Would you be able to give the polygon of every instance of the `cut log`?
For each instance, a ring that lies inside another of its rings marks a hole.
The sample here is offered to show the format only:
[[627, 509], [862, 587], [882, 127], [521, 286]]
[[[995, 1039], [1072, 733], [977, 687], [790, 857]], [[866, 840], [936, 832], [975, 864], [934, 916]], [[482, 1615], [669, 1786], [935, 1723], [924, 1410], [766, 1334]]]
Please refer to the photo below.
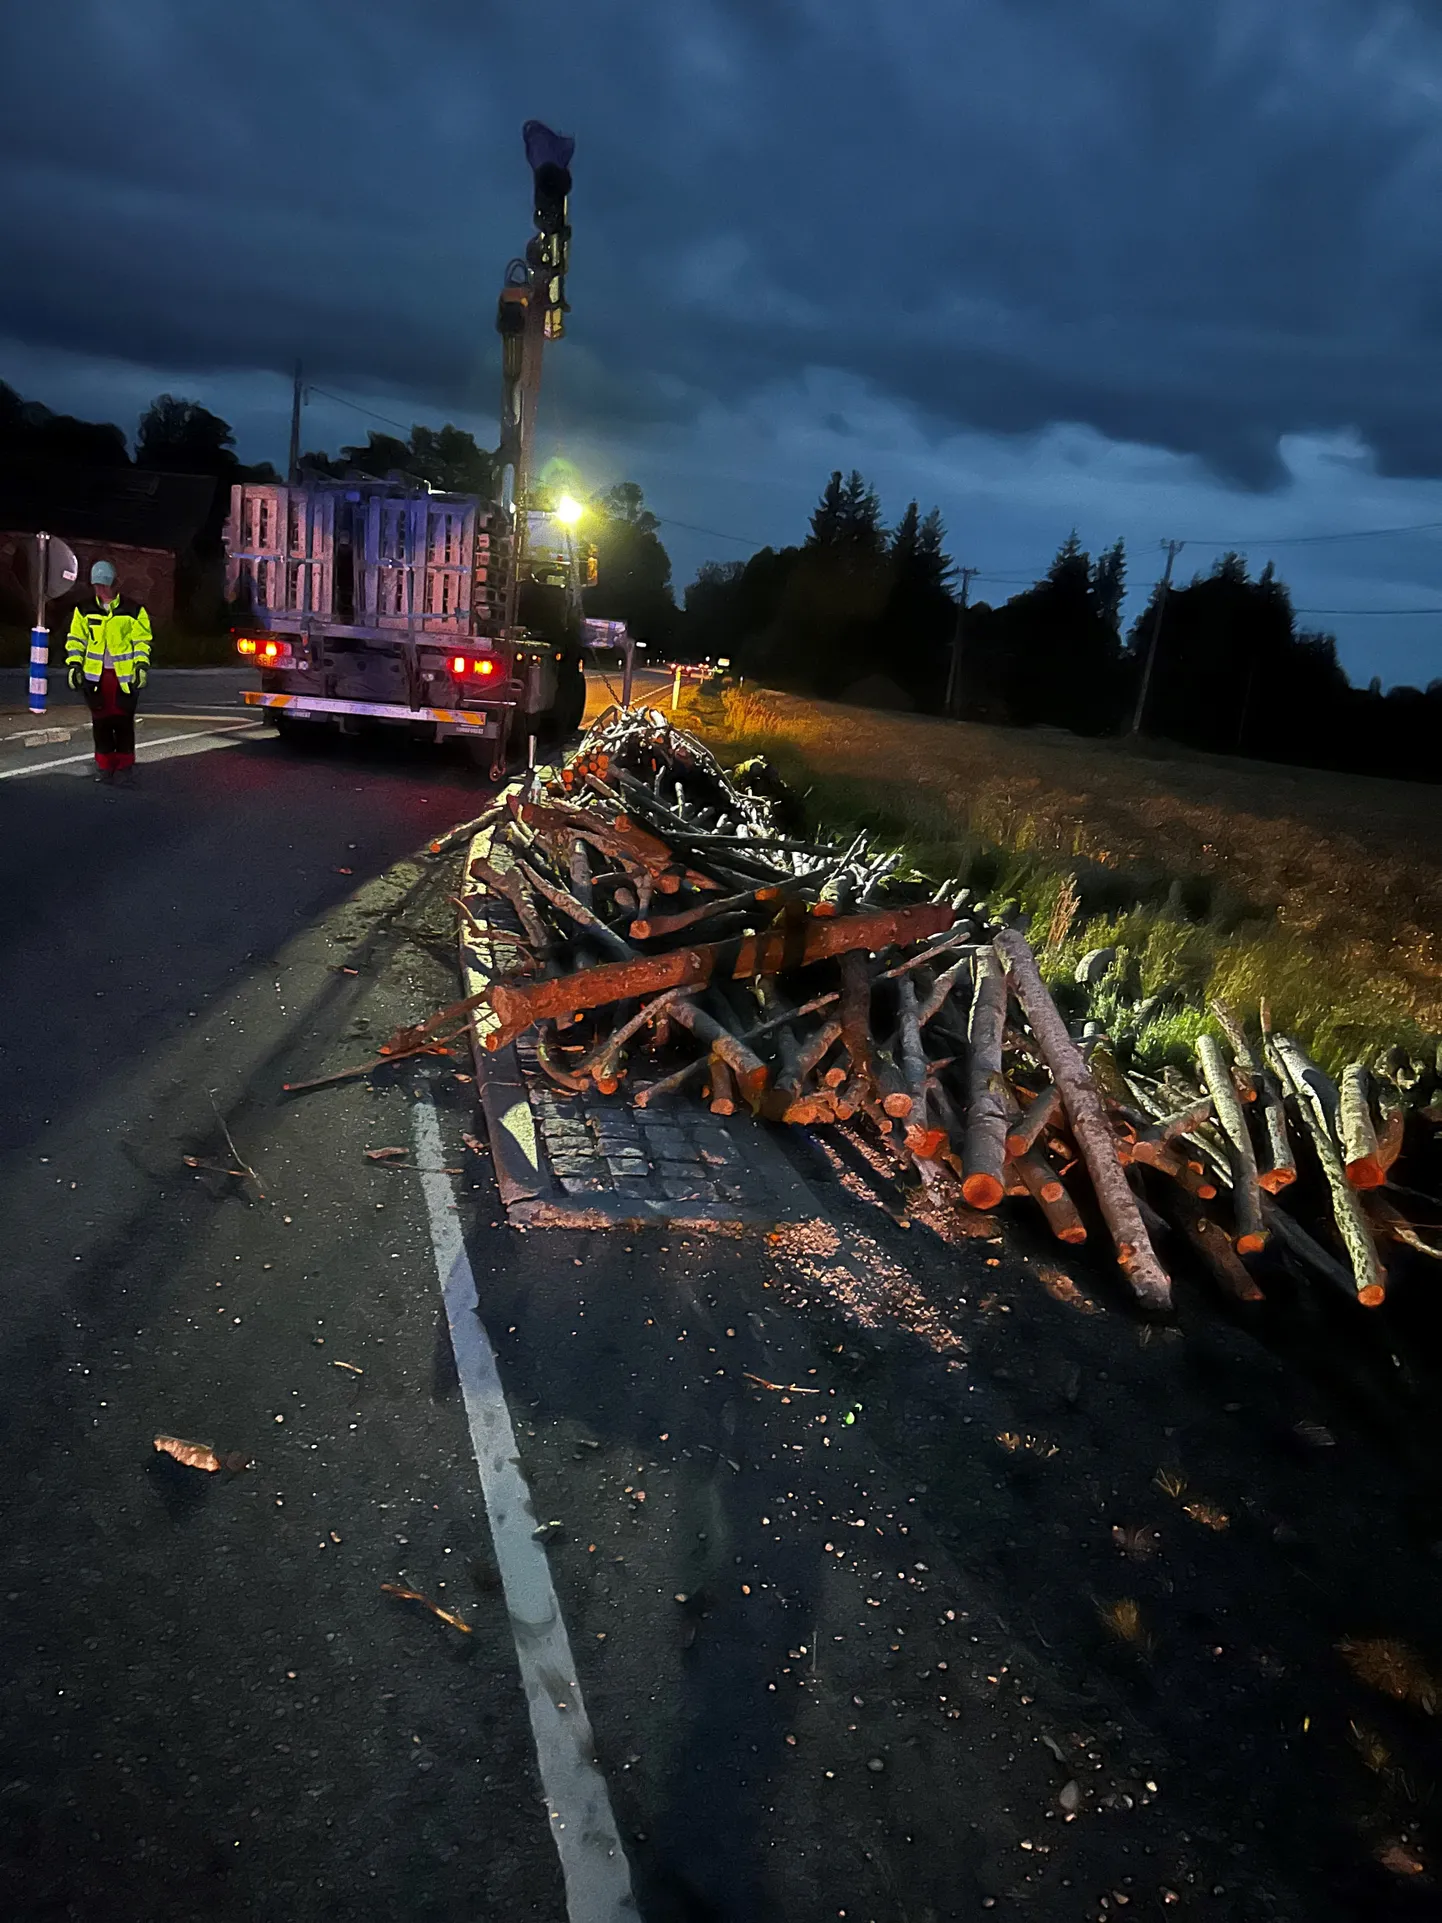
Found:
[[1210, 1096], [1189, 1104], [1158, 1119], [1145, 1133], [1149, 1139], [1175, 1146], [1182, 1152], [1176, 1141], [1177, 1137], [1192, 1133], [1208, 1124], [1213, 1119], [1214, 1099]]
[[667, 1006], [670, 1017], [707, 1045], [713, 1060], [720, 1060], [732, 1071], [741, 1094], [751, 1106], [758, 1101], [770, 1078], [769, 1068], [747, 1043], [705, 1011], [687, 1000], [677, 1000]]
[[1230, 1068], [1215, 1037], [1203, 1034], [1197, 1044], [1198, 1061], [1226, 1141], [1231, 1174], [1236, 1247], [1240, 1253], [1255, 1253], [1264, 1247], [1267, 1235], [1261, 1212], [1261, 1194], [1254, 1149]]
[[1339, 1148], [1327, 1123], [1323, 1101], [1303, 1084], [1293, 1066], [1299, 1056], [1302, 1064], [1307, 1062], [1300, 1050], [1275, 1046], [1288, 1038], [1271, 1036], [1271, 1063], [1283, 1086], [1291, 1096], [1309, 1134], [1331, 1192], [1335, 1220], [1350, 1259], [1357, 1300], [1367, 1307], [1379, 1306], [1384, 1299], [1386, 1279], [1358, 1192], [1348, 1183]]
[[518, 984], [498, 983], [471, 1000], [471, 1007], [488, 1000], [500, 1024], [486, 1039], [491, 1050], [505, 1045], [538, 1018], [594, 1008], [676, 987], [705, 985], [719, 966], [737, 980], [776, 972], [828, 958], [911, 943], [939, 930], [951, 910], [924, 904], [859, 916], [807, 921], [796, 930], [771, 930], [733, 945], [701, 944], [661, 955], [602, 965], [550, 980]]
[[1002, 1065], [1002, 1045], [1007, 999], [1006, 974], [996, 954], [978, 954], [968, 1028], [965, 1133], [961, 1158], [966, 1170], [962, 1193], [969, 1206], [984, 1211], [994, 1209], [1003, 1197], [1007, 1117]]
[[959, 988], [964, 990], [973, 965], [971, 953], [966, 953], [939, 975], [919, 1010], [918, 1023], [923, 1028], [938, 1015], [950, 996]]
[[1212, 1014], [1225, 1033], [1234, 1057], [1233, 1079], [1241, 1099], [1248, 1104], [1257, 1102], [1263, 1074], [1262, 1066], [1251, 1046], [1240, 1017], [1229, 1005], [1219, 1000], [1213, 1000], [1210, 1004]]
[[1152, 1168], [1168, 1176], [1182, 1188], [1202, 1200], [1212, 1200], [1217, 1192], [1215, 1183], [1208, 1178], [1204, 1168], [1179, 1154], [1173, 1145], [1151, 1139], [1144, 1133], [1130, 1144], [1123, 1159]]
[[[871, 978], [863, 953], [858, 950], [843, 956], [841, 964], [842, 999], [839, 1013], [842, 1032], [842, 1041], [850, 1063], [850, 1084], [858, 1100], [870, 1099], [875, 1087], [875, 1075], [872, 1061], [871, 1018]], [[842, 925], [839, 919], [832, 925]]]
[[1256, 1303], [1265, 1299], [1262, 1291], [1241, 1261], [1231, 1239], [1221, 1225], [1213, 1219], [1183, 1190], [1169, 1187], [1160, 1199], [1161, 1212], [1181, 1233], [1221, 1289], [1239, 1302]]
[[1340, 1130], [1345, 1171], [1349, 1184], [1360, 1190], [1382, 1187], [1386, 1177], [1370, 1107], [1368, 1070], [1364, 1061], [1349, 1063], [1343, 1072], [1340, 1090]]
[[1050, 1126], [1062, 1118], [1062, 1104], [1060, 1092], [1053, 1083], [1046, 1086], [1038, 1093], [1024, 1113], [1012, 1119], [1005, 1140], [1006, 1154], [1014, 1158], [1029, 1152]]
[[1086, 1242], [1087, 1232], [1076, 1206], [1059, 1175], [1039, 1151], [1032, 1150], [1010, 1160], [1007, 1166], [1020, 1180], [1023, 1187], [1040, 1208], [1054, 1236], [1067, 1245], [1076, 1246]]
[[709, 1106], [713, 1113], [729, 1116], [735, 1113], [738, 1105], [736, 1084], [730, 1069], [724, 1059], [713, 1054], [710, 1063], [710, 1087]]
[[1003, 930], [995, 937], [995, 949], [1007, 970], [1012, 987], [1064, 1102], [1071, 1128], [1088, 1169], [1099, 1204], [1115, 1244], [1120, 1265], [1139, 1298], [1153, 1308], [1171, 1307], [1170, 1282], [1154, 1251], [1117, 1154], [1115, 1140], [1099, 1090], [1041, 978], [1030, 944], [1014, 930]]
[[1335, 1083], [1308, 1056], [1294, 1039], [1282, 1033], [1267, 1033], [1264, 1044], [1273, 1067], [1280, 1074], [1281, 1066], [1285, 1066], [1284, 1086], [1290, 1088], [1298, 1102], [1304, 1101], [1309, 1114], [1315, 1117], [1321, 1128], [1334, 1143], [1340, 1142], [1340, 1097]]
[[1297, 1170], [1288, 1132], [1285, 1108], [1278, 1083], [1270, 1071], [1263, 1069], [1258, 1079], [1258, 1095], [1267, 1138], [1270, 1166], [1259, 1174], [1259, 1184], [1267, 1193], [1276, 1194], [1295, 1183]]
[[920, 1124], [923, 1119], [925, 1092], [928, 1075], [928, 1065], [921, 1034], [921, 1013], [914, 976], [906, 975], [897, 979], [898, 1017], [897, 1048], [901, 1070], [910, 1102], [905, 1118]]

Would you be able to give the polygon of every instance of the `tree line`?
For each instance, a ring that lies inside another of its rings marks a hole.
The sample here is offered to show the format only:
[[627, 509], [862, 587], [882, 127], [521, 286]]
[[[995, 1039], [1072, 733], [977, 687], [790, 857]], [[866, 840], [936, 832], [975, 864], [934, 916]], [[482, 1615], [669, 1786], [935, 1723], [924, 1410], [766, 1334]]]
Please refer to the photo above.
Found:
[[[730, 660], [736, 672], [796, 692], [1013, 726], [1049, 725], [1096, 737], [1126, 733], [1133, 716], [1147, 647], [1158, 635], [1143, 732], [1207, 751], [1373, 773], [1442, 780], [1442, 678], [1425, 687], [1353, 687], [1340, 663], [1334, 635], [1299, 627], [1287, 588], [1270, 561], [1254, 579], [1242, 554], [1229, 552], [1185, 585], [1157, 586], [1125, 634], [1122, 623], [1128, 559], [1121, 539], [1093, 558], [1072, 532], [1041, 579], [996, 605], [981, 599], [962, 607], [940, 512], [910, 501], [893, 527], [886, 526], [876, 490], [856, 471], [831, 473], [799, 545], [761, 549], [747, 560], [703, 563], [678, 608], [659, 521], [631, 480], [590, 496], [577, 539], [596, 554], [596, 581], [583, 595], [586, 614], [623, 621], [659, 655]], [[213, 476], [218, 485], [193, 564], [181, 569], [182, 612], [195, 625], [218, 619], [221, 530], [233, 481], [280, 479], [271, 464], [243, 465], [229, 424], [197, 402], [162, 394], [141, 416], [132, 449], [122, 428], [56, 413], [0, 382], [0, 456], [87, 467], [128, 467]], [[331, 477], [404, 475], [441, 490], [494, 498], [495, 458], [466, 429], [416, 425], [407, 438], [370, 431], [365, 442], [303, 455], [302, 473]], [[572, 476], [555, 462], [534, 488], [531, 505], [545, 509]], [[530, 602], [540, 622], [560, 617], [540, 593]]]
[[729, 656], [737, 671], [789, 690], [1012, 726], [1048, 725], [1092, 736], [1122, 735], [1131, 727], [1152, 634], [1157, 641], [1143, 732], [1205, 751], [1377, 774], [1442, 780], [1442, 678], [1417, 687], [1353, 687], [1339, 660], [1335, 635], [1299, 627], [1288, 590], [1270, 561], [1254, 579], [1242, 554], [1230, 551], [1185, 585], [1157, 586], [1125, 634], [1121, 623], [1128, 562], [1121, 539], [1093, 558], [1072, 532], [1041, 579], [996, 605], [983, 600], [961, 607], [939, 513], [920, 514], [914, 500], [888, 532], [875, 491], [855, 472], [832, 472], [800, 546], [761, 550], [745, 562], [706, 563], [685, 593], [686, 643], [703, 657]]

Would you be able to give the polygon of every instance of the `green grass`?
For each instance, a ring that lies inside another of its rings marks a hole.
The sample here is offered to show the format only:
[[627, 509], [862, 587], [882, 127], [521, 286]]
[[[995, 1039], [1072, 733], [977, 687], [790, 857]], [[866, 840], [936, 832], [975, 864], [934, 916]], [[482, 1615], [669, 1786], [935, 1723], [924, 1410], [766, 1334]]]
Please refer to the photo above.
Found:
[[[1395, 1044], [1430, 1061], [1437, 1043], [1363, 970], [1332, 953], [1320, 954], [1212, 874], [1174, 874], [1161, 865], [1105, 866], [1079, 857], [1080, 829], [1067, 841], [1020, 807], [957, 804], [905, 778], [885, 781], [819, 770], [807, 755], [805, 742], [763, 693], [693, 691], [682, 718], [730, 763], [760, 753], [801, 796], [811, 827], [841, 837], [864, 830], [882, 846], [900, 852], [908, 868], [935, 881], [954, 875], [993, 911], [1019, 911], [1031, 917], [1031, 937], [1049, 983], [1069, 1014], [1101, 1019], [1113, 1033], [1126, 1026], [1138, 1001], [1155, 995], [1167, 998], [1135, 1038], [1136, 1059], [1151, 1067], [1189, 1062], [1202, 1031], [1219, 1032], [1206, 1010], [1213, 997], [1246, 1012], [1255, 1031], [1259, 1002], [1267, 999], [1277, 1029], [1293, 1034], [1330, 1071]], [[1074, 970], [1085, 952], [1115, 947], [1118, 962], [1090, 992], [1075, 985]], [[1070, 876], [1079, 905], [1064, 941], [1045, 946], [1057, 901]]]

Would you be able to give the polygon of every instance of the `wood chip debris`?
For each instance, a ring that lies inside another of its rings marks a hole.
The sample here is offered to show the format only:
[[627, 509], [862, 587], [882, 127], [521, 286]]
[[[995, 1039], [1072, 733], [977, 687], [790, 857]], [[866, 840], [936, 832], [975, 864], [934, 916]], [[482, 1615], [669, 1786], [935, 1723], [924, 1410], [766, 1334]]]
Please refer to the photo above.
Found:
[[474, 1633], [472, 1627], [459, 1615], [444, 1608], [419, 1592], [389, 1583], [383, 1583], [379, 1586], [383, 1592], [399, 1600], [419, 1604], [441, 1621], [463, 1634], [470, 1635]]

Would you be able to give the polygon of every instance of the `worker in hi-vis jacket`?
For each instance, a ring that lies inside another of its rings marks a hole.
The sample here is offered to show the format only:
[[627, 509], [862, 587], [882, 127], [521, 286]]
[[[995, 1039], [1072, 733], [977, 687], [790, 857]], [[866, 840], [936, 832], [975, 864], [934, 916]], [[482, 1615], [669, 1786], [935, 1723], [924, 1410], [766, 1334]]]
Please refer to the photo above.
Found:
[[141, 604], [118, 594], [116, 568], [107, 560], [99, 560], [90, 569], [92, 596], [75, 607], [67, 639], [66, 660], [70, 688], [83, 693], [92, 716], [97, 781], [110, 783], [120, 776], [127, 785], [132, 781], [135, 756], [135, 714], [139, 696], [148, 678], [152, 636], [148, 614]]

